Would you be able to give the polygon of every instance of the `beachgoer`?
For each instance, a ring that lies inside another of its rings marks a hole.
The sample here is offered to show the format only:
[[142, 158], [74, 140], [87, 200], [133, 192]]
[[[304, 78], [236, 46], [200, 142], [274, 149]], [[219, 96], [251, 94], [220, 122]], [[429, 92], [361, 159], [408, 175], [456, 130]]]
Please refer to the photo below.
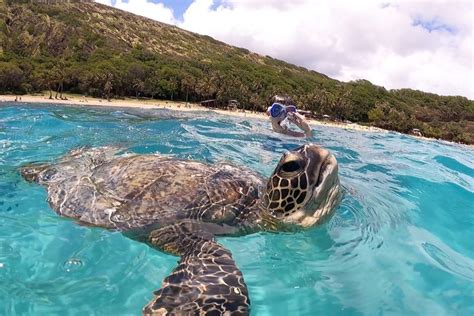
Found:
[[[274, 103], [267, 109], [266, 113], [270, 118], [271, 123], [274, 131], [280, 133], [296, 137], [312, 137], [312, 131], [304, 116], [298, 113], [294, 105], [284, 105], [280, 103]], [[289, 129], [285, 124], [282, 124], [286, 118], [289, 122], [294, 124], [304, 131], [303, 133]]]

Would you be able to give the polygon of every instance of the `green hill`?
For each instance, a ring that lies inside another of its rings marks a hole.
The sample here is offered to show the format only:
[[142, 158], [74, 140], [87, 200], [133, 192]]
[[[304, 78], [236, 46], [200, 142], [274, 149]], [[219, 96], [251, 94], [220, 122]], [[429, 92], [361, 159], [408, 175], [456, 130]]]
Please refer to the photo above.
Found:
[[118, 97], [129, 96], [196, 101], [215, 99], [223, 104], [232, 99], [237, 99], [245, 109], [263, 111], [274, 94], [289, 95], [300, 108], [312, 111], [317, 115], [327, 114], [337, 119], [348, 120], [405, 132], [417, 127], [426, 136], [474, 144], [474, 101], [458, 96], [442, 96], [408, 89], [388, 90], [364, 80], [345, 83], [330, 78], [322, 74], [278, 60], [225, 44], [210, 37], [196, 34], [162, 23], [89, 1], [40, 0], [18, 1], [0, 1], [0, 93], [29, 93], [47, 90], [60, 92], [65, 91], [100, 97]]

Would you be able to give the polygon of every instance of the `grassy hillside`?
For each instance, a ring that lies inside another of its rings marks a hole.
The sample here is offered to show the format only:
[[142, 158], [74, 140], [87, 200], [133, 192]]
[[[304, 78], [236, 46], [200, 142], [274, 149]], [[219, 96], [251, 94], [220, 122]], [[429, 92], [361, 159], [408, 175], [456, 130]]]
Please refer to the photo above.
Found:
[[463, 97], [448, 97], [406, 89], [389, 91], [364, 80], [346, 83], [334, 80], [322, 74], [222, 43], [210, 37], [199, 35], [165, 24], [95, 3], [87, 1], [34, 0], [24, 1], [0, 1], [0, 93], [27, 93], [51, 89], [53, 97], [63, 91], [103, 97], [118, 97], [129, 96], [196, 101], [207, 99], [216, 99], [224, 104], [230, 99], [238, 99], [244, 108], [261, 111], [266, 108], [271, 97], [276, 94], [290, 95], [298, 106], [320, 115], [328, 114], [338, 119], [345, 119], [405, 132], [417, 127], [427, 136], [474, 144], [474, 102]]

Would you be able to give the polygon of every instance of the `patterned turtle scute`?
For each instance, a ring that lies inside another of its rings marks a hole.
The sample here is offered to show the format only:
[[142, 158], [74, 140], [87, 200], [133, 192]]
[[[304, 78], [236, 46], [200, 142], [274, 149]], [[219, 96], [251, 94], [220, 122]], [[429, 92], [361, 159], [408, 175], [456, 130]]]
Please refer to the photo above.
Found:
[[270, 193], [267, 198], [268, 203], [266, 207], [271, 211], [273, 215], [278, 217], [287, 216], [294, 212], [297, 205], [302, 205], [306, 198], [308, 189], [307, 188], [307, 178], [306, 173], [302, 173], [301, 175], [294, 177], [290, 180], [282, 178], [278, 174], [274, 174], [270, 183], [273, 184], [269, 189]]
[[279, 231], [293, 229], [295, 224], [305, 228], [319, 222], [331, 215], [338, 199], [339, 185], [337, 174], [337, 161], [326, 150], [314, 145], [305, 145], [284, 155], [267, 182], [254, 172], [227, 164], [216, 164], [212, 165], [157, 155], [117, 154], [121, 149], [111, 147], [93, 148], [82, 148], [72, 151], [54, 164], [32, 164], [22, 167], [20, 171], [25, 180], [46, 186], [49, 204], [59, 215], [75, 219], [83, 224], [121, 231], [127, 237], [144, 242], [154, 248], [181, 257], [178, 265], [163, 282], [152, 301], [144, 307], [143, 314], [151, 315], [249, 315], [250, 303], [246, 283], [230, 252], [214, 240], [216, 236], [237, 236], [263, 230]]

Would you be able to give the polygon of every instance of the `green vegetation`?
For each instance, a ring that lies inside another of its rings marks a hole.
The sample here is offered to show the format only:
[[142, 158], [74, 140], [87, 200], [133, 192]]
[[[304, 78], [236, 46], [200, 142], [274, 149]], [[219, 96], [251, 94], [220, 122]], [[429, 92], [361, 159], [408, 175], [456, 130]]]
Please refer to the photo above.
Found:
[[[264, 111], [274, 94], [289, 95], [300, 108], [312, 111], [316, 116], [327, 114], [338, 120], [348, 120], [403, 132], [418, 128], [426, 136], [474, 144], [474, 101], [459, 96], [447, 97], [408, 89], [388, 90], [364, 80], [360, 80], [346, 83], [331, 79], [324, 75], [271, 58], [252, 53], [245, 49], [230, 46], [209, 37], [195, 34], [181, 29], [88, 1], [79, 2], [30, 0], [26, 1], [0, 1], [0, 93], [14, 93], [21, 94], [49, 90], [51, 97], [61, 97], [63, 91], [107, 98], [115, 98], [128, 96], [178, 100], [200, 101], [206, 99], [215, 99], [223, 105], [230, 99], [237, 99], [243, 107], [249, 110]], [[54, 4], [40, 4], [47, 1]]]

